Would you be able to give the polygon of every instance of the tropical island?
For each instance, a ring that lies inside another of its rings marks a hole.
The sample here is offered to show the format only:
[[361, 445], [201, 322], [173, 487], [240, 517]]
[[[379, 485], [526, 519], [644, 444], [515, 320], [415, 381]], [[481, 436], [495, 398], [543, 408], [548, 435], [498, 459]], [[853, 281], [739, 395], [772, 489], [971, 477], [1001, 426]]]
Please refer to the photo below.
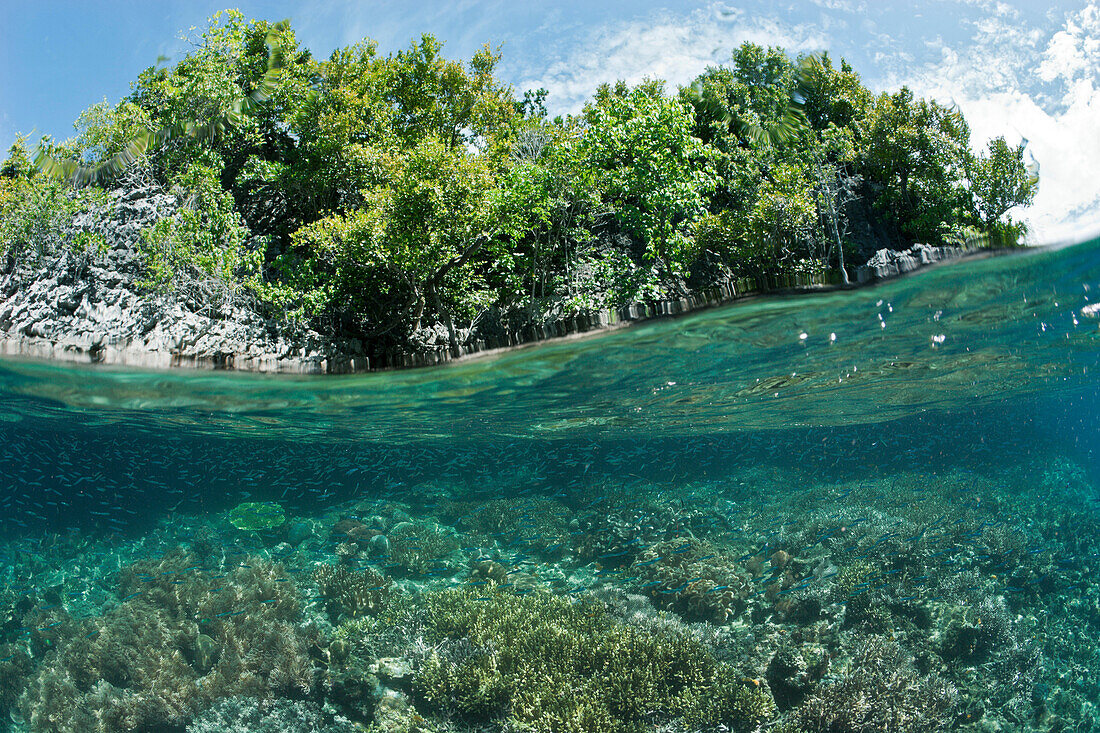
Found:
[[557, 334], [552, 325], [629, 305], [690, 298], [720, 287], [727, 294], [785, 286], [849, 282], [854, 268], [885, 248], [1019, 245], [1027, 231], [1009, 212], [1032, 201], [1039, 180], [1024, 162], [1024, 148], [996, 137], [975, 155], [962, 111], [900, 91], [874, 94], [850, 65], [824, 54], [791, 57], [781, 49], [744, 44], [725, 65], [708, 68], [689, 85], [674, 89], [660, 79], [601, 86], [577, 115], [549, 116], [545, 89], [519, 92], [494, 76], [501, 52], [488, 45], [465, 63], [445, 58], [442, 43], [430, 34], [388, 56], [368, 39], [319, 60], [299, 44], [289, 23], [246, 19], [238, 10], [216, 14], [182, 61], [142, 71], [125, 100], [90, 106], [76, 121], [77, 136], [62, 143], [45, 137], [31, 150], [23, 136], [11, 147], [0, 171], [0, 352], [52, 356], [76, 353], [97, 362], [145, 351], [151, 365], [194, 364], [267, 370], [347, 371], [439, 361], [490, 344], [515, 344], [517, 333]]

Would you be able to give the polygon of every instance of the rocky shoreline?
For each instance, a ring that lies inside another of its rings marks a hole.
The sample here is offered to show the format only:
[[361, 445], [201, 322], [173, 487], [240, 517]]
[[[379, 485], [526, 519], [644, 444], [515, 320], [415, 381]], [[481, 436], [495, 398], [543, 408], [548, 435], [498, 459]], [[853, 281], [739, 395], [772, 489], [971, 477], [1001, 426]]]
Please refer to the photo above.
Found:
[[817, 291], [866, 285], [981, 251], [978, 247], [935, 247], [919, 244], [903, 252], [881, 249], [856, 272], [856, 281], [844, 286], [834, 278], [802, 276], [730, 281], [677, 299], [651, 301], [508, 329], [501, 324], [474, 335], [456, 351], [444, 346], [368, 357], [365, 343], [351, 339], [332, 339], [305, 327], [272, 323], [244, 301], [229, 300], [216, 311], [181, 297], [146, 293], [140, 285], [142, 270], [136, 247], [144, 227], [171, 211], [175, 199], [160, 193], [134, 189], [117, 195], [110, 218], [99, 227], [109, 245], [101, 255], [67, 253], [32, 262], [9, 260], [0, 267], [0, 356], [161, 369], [182, 367], [290, 374], [338, 374], [435, 365], [551, 339], [619, 327], [659, 317], [675, 316], [757, 295]]

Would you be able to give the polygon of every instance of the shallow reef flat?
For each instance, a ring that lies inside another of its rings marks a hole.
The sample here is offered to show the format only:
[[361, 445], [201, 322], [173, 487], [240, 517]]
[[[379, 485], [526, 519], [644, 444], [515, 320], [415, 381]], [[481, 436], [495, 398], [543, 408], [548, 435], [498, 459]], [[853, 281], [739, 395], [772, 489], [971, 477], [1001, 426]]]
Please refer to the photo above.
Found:
[[626, 475], [565, 492], [499, 491], [496, 499], [471, 498], [464, 487], [428, 480], [378, 499], [347, 501], [316, 511], [285, 512], [275, 503], [250, 502], [216, 513], [177, 515], [131, 537], [83, 530], [9, 540], [0, 549], [0, 710], [13, 731], [421, 731], [1070, 731], [1098, 729], [1100, 630], [1100, 527], [1095, 486], [1073, 457], [1043, 453], [980, 469], [953, 467], [934, 474], [909, 470], [869, 477], [850, 470], [829, 476], [782, 463], [745, 465], [718, 479], [671, 482]]

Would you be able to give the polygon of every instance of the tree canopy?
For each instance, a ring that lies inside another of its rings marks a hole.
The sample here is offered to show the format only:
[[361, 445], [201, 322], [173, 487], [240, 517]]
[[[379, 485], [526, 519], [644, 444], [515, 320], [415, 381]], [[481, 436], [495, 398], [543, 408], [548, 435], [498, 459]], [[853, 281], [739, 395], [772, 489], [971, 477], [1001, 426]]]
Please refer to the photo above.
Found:
[[[387, 56], [368, 38], [319, 59], [300, 46], [289, 23], [247, 19], [236, 10], [215, 14], [189, 54], [172, 66], [153, 65], [138, 75], [128, 96], [113, 106], [104, 101], [80, 114], [72, 140], [41, 140], [34, 162], [20, 138], [0, 170], [0, 229], [9, 254], [50, 206], [70, 212], [91, 200], [86, 189], [110, 189], [133, 168], [179, 200], [180, 212], [150, 228], [143, 239], [151, 289], [219, 282], [203, 298], [248, 291], [276, 318], [293, 318], [392, 348], [438, 326], [452, 348], [468, 338], [486, 313], [520, 314], [529, 319], [667, 294], [733, 277], [833, 271], [879, 247], [946, 243], [983, 231], [999, 243], [1015, 243], [1027, 230], [1009, 215], [1033, 200], [1038, 181], [1023, 163], [1024, 149], [995, 138], [982, 155], [972, 153], [969, 128], [960, 110], [915, 97], [909, 89], [875, 95], [843, 59], [837, 67], [827, 54], [792, 58], [780, 49], [743, 44], [726, 64], [705, 69], [692, 83], [672, 91], [661, 80], [602, 86], [579, 115], [547, 118], [545, 89], [519, 92], [495, 76], [501, 52], [487, 45], [466, 62], [446, 59], [442, 42], [429, 34]], [[59, 180], [85, 189], [65, 196]]]

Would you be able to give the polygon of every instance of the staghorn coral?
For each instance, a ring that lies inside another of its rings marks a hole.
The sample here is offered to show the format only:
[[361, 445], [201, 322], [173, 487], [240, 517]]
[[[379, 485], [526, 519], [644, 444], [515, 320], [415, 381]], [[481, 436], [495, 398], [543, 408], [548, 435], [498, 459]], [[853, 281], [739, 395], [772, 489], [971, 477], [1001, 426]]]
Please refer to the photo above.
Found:
[[567, 517], [570, 511], [557, 500], [542, 498], [526, 498], [521, 500], [507, 499], [494, 499], [474, 505], [465, 503], [461, 507], [468, 510], [456, 519], [456, 523], [464, 531], [482, 540], [504, 537], [518, 539], [526, 549], [544, 553], [547, 547], [564, 542], [568, 538]]
[[694, 539], [675, 539], [657, 543], [640, 554], [632, 569], [637, 575], [640, 590], [650, 597], [656, 607], [673, 611], [688, 620], [706, 621], [724, 623], [738, 616], [746, 608], [745, 599], [751, 594], [752, 586], [731, 560], [720, 554], [706, 542]]
[[[369, 550], [372, 540], [379, 536], [385, 537], [380, 526], [370, 526], [355, 518], [343, 518], [334, 524], [330, 537], [337, 542], [339, 546], [344, 546], [358, 548], [353, 551], [349, 550], [351, 555], [360, 550]], [[378, 516], [378, 520], [383, 519]]]
[[250, 697], [234, 696], [220, 701], [195, 718], [187, 727], [187, 733], [354, 733], [360, 729], [344, 717], [325, 712], [313, 703], [283, 699], [267, 700]]
[[26, 630], [23, 634], [26, 640], [28, 649], [33, 657], [40, 658], [48, 652], [55, 648], [60, 641], [72, 634], [77, 627], [77, 623], [59, 602], [56, 594], [46, 594], [47, 605], [33, 607], [22, 616], [22, 628]]
[[9, 587], [0, 586], [0, 642], [8, 642], [13, 641], [23, 633], [22, 619], [35, 605], [35, 598], [16, 592]]
[[382, 696], [378, 703], [373, 723], [366, 729], [366, 733], [453, 733], [457, 729], [446, 721], [429, 721], [419, 714], [403, 692], [388, 689]]
[[1021, 623], [1009, 613], [1004, 598], [987, 596], [974, 604], [945, 610], [937, 620], [941, 645], [932, 647], [946, 663], [945, 673], [960, 689], [960, 706], [973, 719], [983, 717], [987, 708], [995, 708], [998, 715], [1006, 716], [1018, 726], [1030, 719], [1035, 703], [1033, 699], [1042, 660], [1042, 656], [1034, 642], [1021, 633]]
[[363, 661], [365, 667], [369, 667], [378, 659], [388, 657], [416, 656], [427, 649], [425, 638], [433, 622], [429, 609], [419, 603], [420, 597], [394, 593], [377, 616], [362, 616], [352, 619], [345, 620], [333, 629], [329, 648], [338, 658], [340, 664], [356, 664], [356, 658]]
[[648, 547], [660, 542], [686, 536], [693, 537], [692, 528], [701, 523], [708, 524], [713, 518], [708, 513], [663, 503], [655, 503], [637, 506], [638, 495], [623, 495], [623, 502], [610, 511], [588, 512], [574, 519], [570, 524], [574, 537], [574, 551], [581, 560], [598, 562], [604, 567], [617, 567], [629, 565]]
[[486, 581], [493, 585], [499, 585], [505, 582], [508, 576], [508, 571], [505, 566], [493, 560], [485, 559], [475, 559], [470, 562], [470, 582]]
[[428, 521], [408, 521], [395, 524], [387, 536], [390, 543], [390, 563], [386, 566], [409, 575], [422, 575], [428, 571], [443, 568], [451, 568], [453, 564], [452, 556], [460, 545], [456, 534], [453, 529]]
[[766, 672], [766, 676], [779, 709], [785, 710], [798, 704], [812, 691], [828, 669], [829, 659], [827, 652], [822, 647], [808, 644], [801, 647], [789, 642], [779, 647], [769, 662]]
[[350, 570], [343, 566], [319, 565], [315, 570], [313, 576], [321, 594], [327, 601], [327, 605], [330, 615], [337, 618], [343, 617], [352, 618], [365, 614], [377, 614], [383, 607], [389, 594], [390, 582], [380, 573], [370, 568], [358, 572]]
[[359, 546], [353, 542], [342, 542], [336, 546], [334, 553], [338, 560], [343, 563], [353, 563], [358, 559], [360, 552]]
[[201, 525], [192, 534], [189, 541], [190, 552], [195, 555], [197, 559], [203, 562], [209, 561], [224, 551], [223, 541], [213, 527], [206, 525]]
[[447, 717], [467, 724], [501, 726], [509, 730], [533, 730], [559, 732], [635, 731], [656, 720], [671, 722], [681, 718], [695, 726], [724, 727], [731, 730], [752, 730], [774, 715], [774, 704], [765, 684], [743, 684], [730, 667], [720, 663], [694, 637], [669, 631], [662, 635], [614, 620], [598, 605], [578, 603], [545, 594], [516, 595], [493, 590], [482, 596], [468, 590], [451, 590], [421, 595], [419, 609], [393, 624], [417, 629], [413, 635], [426, 644], [414, 650], [419, 660], [411, 683], [415, 696], [425, 710], [443, 711]]
[[27, 679], [33, 669], [33, 663], [31, 658], [24, 649], [4, 644], [0, 649], [0, 684], [0, 720], [6, 720], [14, 707], [27, 683]]
[[319, 672], [312, 654], [322, 642], [316, 628], [298, 624], [300, 609], [296, 584], [274, 563], [253, 557], [235, 567], [213, 571], [202, 568], [191, 555], [176, 550], [158, 561], [142, 561], [119, 572], [120, 605], [100, 617], [86, 620], [45, 657], [18, 705], [31, 731], [73, 732], [163, 730], [182, 726], [191, 714], [223, 696], [244, 695], [265, 698], [275, 695], [307, 695], [317, 688]]
[[722, 731], [758, 731], [777, 714], [777, 706], [768, 687], [757, 680], [741, 680], [730, 674], [718, 679], [713, 685], [691, 690], [686, 697], [687, 707], [684, 717], [685, 722], [697, 728]]
[[836, 681], [823, 683], [800, 705], [793, 710], [782, 726], [782, 731], [828, 731], [832, 733], [862, 733], [868, 731], [889, 731], [895, 733], [915, 733], [948, 729], [954, 719], [957, 693], [954, 687], [934, 674], [920, 675], [913, 658], [896, 642], [879, 635], [860, 635], [851, 640], [852, 656]]
[[[472, 586], [479, 586], [486, 585], [502, 589], [509, 588], [513, 592], [524, 593], [546, 588], [546, 584], [539, 579], [536, 575], [516, 567], [511, 570], [499, 562], [487, 559], [474, 559], [469, 563], [470, 573], [467, 579], [467, 583]], [[522, 566], [529, 570], [531, 566]]]

